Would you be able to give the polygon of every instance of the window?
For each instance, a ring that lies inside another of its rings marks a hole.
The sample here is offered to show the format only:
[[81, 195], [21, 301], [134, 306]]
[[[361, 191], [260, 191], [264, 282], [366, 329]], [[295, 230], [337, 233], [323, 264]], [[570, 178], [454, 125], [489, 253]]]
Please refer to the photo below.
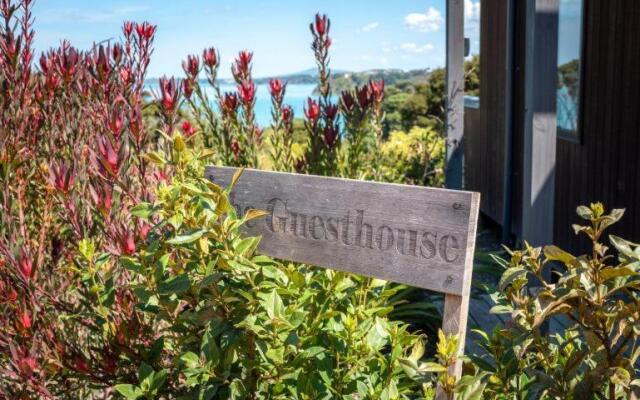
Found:
[[580, 88], [582, 48], [583, 16], [583, 0], [560, 0], [559, 5], [558, 52], [557, 112], [557, 127], [559, 136], [566, 139], [579, 141]]

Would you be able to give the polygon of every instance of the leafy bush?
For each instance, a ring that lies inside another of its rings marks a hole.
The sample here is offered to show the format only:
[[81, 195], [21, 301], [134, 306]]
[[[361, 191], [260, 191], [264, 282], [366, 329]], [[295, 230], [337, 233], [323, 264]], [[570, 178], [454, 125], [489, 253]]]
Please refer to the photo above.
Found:
[[411, 129], [408, 133], [401, 131], [393, 131], [387, 140], [382, 143], [380, 154], [380, 175], [384, 181], [441, 187], [444, 181], [445, 141], [438, 132], [430, 128], [416, 128]]
[[161, 167], [176, 170], [172, 183], [159, 187], [156, 202], [139, 204], [132, 212], [155, 226], [134, 255], [120, 257], [120, 264], [132, 274], [130, 288], [135, 294], [135, 303], [154, 335], [143, 361], [132, 359], [139, 371], [137, 377], [122, 375], [116, 389], [127, 398], [166, 396], [196, 398], [316, 398], [355, 397], [394, 398], [400, 393], [413, 394], [419, 387], [403, 373], [400, 360], [410, 347], [422, 342], [421, 338], [408, 332], [406, 325], [390, 321], [384, 316], [392, 310], [391, 300], [400, 288], [391, 288], [381, 281], [303, 266], [282, 265], [266, 257], [254, 254], [259, 239], [242, 237], [239, 227], [248, 220], [262, 216], [263, 212], [251, 211], [240, 218], [226, 198], [230, 188], [222, 189], [204, 178], [204, 171], [195, 159], [199, 156], [186, 148], [180, 135], [173, 136], [172, 160], [159, 162]]
[[[576, 257], [554, 246], [535, 248], [527, 245], [524, 250], [510, 252], [512, 259], [499, 261], [506, 269], [500, 282], [500, 292], [495, 294], [498, 301], [493, 312], [510, 314], [512, 319], [510, 323], [488, 335], [479, 331], [487, 355], [473, 359], [486, 374], [487, 389], [485, 395], [492, 398], [527, 398], [576, 399], [597, 398], [610, 399], [629, 398], [639, 384], [637, 367], [639, 335], [640, 246], [613, 235], [608, 240], [618, 254], [613, 255], [603, 241], [604, 231], [623, 216], [623, 210], [615, 210], [606, 215], [602, 204], [596, 203], [589, 207], [581, 206], [577, 211], [579, 216], [587, 221], [587, 225], [573, 225], [576, 233], [586, 236], [592, 243], [591, 253]], [[554, 320], [563, 322], [567, 327], [563, 331], [550, 335], [545, 334], [545, 326]]]

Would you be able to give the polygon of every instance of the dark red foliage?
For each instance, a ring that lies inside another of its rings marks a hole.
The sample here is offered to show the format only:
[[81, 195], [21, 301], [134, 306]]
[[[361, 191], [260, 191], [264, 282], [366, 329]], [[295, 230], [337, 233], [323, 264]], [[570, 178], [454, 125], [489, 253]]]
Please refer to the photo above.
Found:
[[289, 123], [293, 121], [294, 114], [293, 110], [291, 106], [285, 105], [282, 109], [282, 119], [284, 123]]

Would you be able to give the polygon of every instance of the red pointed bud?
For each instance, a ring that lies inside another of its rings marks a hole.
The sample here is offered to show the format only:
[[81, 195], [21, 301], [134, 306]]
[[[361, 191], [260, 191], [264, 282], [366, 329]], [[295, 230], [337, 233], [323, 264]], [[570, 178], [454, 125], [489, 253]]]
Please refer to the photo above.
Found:
[[271, 96], [276, 99], [281, 101], [282, 99], [285, 86], [280, 79], [271, 79], [269, 82], [269, 88]]
[[325, 115], [328, 119], [332, 121], [336, 118], [338, 111], [338, 106], [333, 104], [330, 104], [325, 107]]
[[251, 105], [254, 101], [256, 92], [256, 87], [254, 83], [250, 81], [246, 81], [239, 85], [238, 86], [238, 94], [244, 105], [247, 106]]
[[18, 363], [18, 367], [22, 375], [30, 378], [38, 367], [37, 360], [33, 357], [27, 356], [20, 359]]
[[17, 329], [22, 332], [26, 332], [31, 329], [32, 325], [32, 321], [30, 313], [26, 310], [22, 310], [17, 317], [16, 325], [16, 329]]
[[376, 103], [381, 103], [384, 98], [385, 81], [382, 79], [378, 81], [373, 80], [369, 82], [369, 90], [372, 98], [371, 100]]
[[134, 26], [133, 22], [129, 21], [125, 21], [123, 25], [123, 32], [126, 37], [128, 37], [132, 34]]
[[333, 126], [330, 125], [325, 128], [324, 133], [324, 139], [326, 146], [330, 149], [332, 149], [335, 145], [337, 141], [338, 133], [337, 129]]
[[371, 101], [369, 86], [365, 85], [359, 88], [356, 88], [356, 92], [358, 101], [358, 103], [361, 109], [367, 109], [370, 104], [370, 99]]
[[322, 15], [322, 16], [318, 13], [315, 17], [315, 30], [319, 36], [322, 36], [329, 31], [329, 25], [330, 23], [326, 15]]
[[312, 98], [308, 98], [307, 100], [307, 104], [304, 110], [306, 118], [312, 123], [316, 122], [320, 116], [320, 107], [318, 103], [314, 100]]
[[198, 75], [200, 70], [200, 61], [198, 57], [194, 55], [189, 55], [186, 61], [183, 61], [183, 69], [189, 78], [195, 79]]
[[181, 130], [185, 137], [190, 137], [196, 134], [196, 128], [188, 121], [184, 121], [181, 126]]
[[236, 158], [238, 158], [240, 153], [240, 147], [238, 142], [234, 137], [231, 142], [231, 148]]
[[344, 106], [345, 111], [350, 112], [352, 111], [355, 104], [355, 100], [351, 92], [347, 91], [343, 91], [341, 97], [341, 101], [343, 108]]
[[32, 278], [35, 272], [34, 266], [33, 265], [33, 261], [30, 255], [22, 248], [18, 261], [18, 267], [19, 271], [25, 280], [28, 280]]
[[212, 68], [212, 69], [217, 67], [218, 65], [219, 58], [216, 49], [212, 47], [208, 48], [203, 51], [203, 62], [207, 67]]
[[184, 79], [182, 82], [182, 90], [186, 99], [191, 99], [192, 94], [193, 94], [194, 87], [194, 83], [189, 79]]
[[282, 109], [282, 119], [285, 124], [292, 122], [294, 114], [292, 107], [288, 105], [285, 105]]

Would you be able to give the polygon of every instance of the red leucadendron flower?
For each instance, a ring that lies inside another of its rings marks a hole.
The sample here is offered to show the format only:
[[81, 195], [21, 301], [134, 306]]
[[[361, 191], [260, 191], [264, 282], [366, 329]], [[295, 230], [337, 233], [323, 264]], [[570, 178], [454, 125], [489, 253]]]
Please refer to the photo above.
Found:
[[179, 99], [179, 90], [175, 78], [168, 79], [167, 77], [159, 78], [160, 94], [160, 102], [164, 110], [168, 114], [172, 114], [175, 110], [177, 106]]
[[190, 137], [196, 134], [196, 128], [188, 121], [184, 121], [181, 126], [181, 130], [183, 133], [185, 137]]
[[31, 329], [32, 325], [32, 321], [30, 313], [26, 310], [21, 310], [17, 317], [16, 326], [17, 329], [22, 332], [25, 332]]
[[256, 88], [255, 84], [251, 81], [246, 81], [239, 85], [238, 86], [238, 93], [240, 98], [245, 106], [252, 104], [255, 98]]
[[238, 107], [238, 97], [236, 93], [228, 92], [224, 94], [223, 98], [222, 107], [224, 112], [228, 114], [234, 114], [236, 111]]
[[75, 177], [74, 167], [62, 162], [58, 163], [53, 163], [49, 168], [49, 179], [56, 189], [66, 194], [70, 190], [74, 183]]
[[21, 249], [19, 258], [18, 259], [18, 267], [19, 271], [24, 278], [24, 279], [28, 280], [32, 278], [35, 272], [33, 264], [33, 260], [31, 256], [27, 252], [25, 249]]
[[306, 118], [311, 122], [313, 123], [317, 121], [320, 115], [320, 107], [318, 103], [313, 99], [312, 98], [308, 98], [307, 100], [307, 104], [304, 110]]
[[207, 67], [212, 68], [216, 67], [218, 64], [218, 57], [216, 49], [213, 47], [212, 47], [205, 49], [203, 52], [203, 62]]
[[182, 65], [185, 72], [191, 78], [197, 78], [200, 71], [200, 61], [198, 57], [194, 55], [189, 55]]
[[282, 97], [285, 86], [280, 79], [271, 79], [269, 82], [269, 88], [271, 96], [277, 99], [281, 99]]
[[284, 105], [282, 109], [282, 119], [284, 123], [288, 123], [292, 121], [294, 113], [292, 107], [288, 105]]

